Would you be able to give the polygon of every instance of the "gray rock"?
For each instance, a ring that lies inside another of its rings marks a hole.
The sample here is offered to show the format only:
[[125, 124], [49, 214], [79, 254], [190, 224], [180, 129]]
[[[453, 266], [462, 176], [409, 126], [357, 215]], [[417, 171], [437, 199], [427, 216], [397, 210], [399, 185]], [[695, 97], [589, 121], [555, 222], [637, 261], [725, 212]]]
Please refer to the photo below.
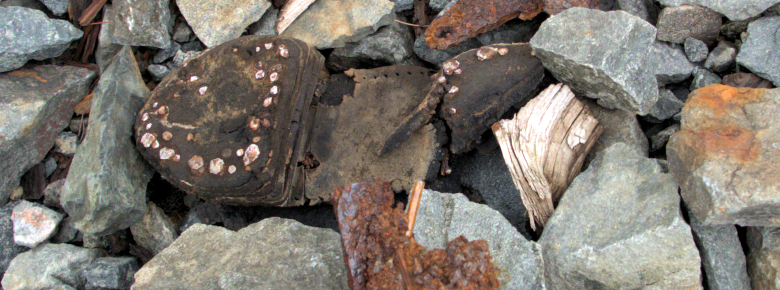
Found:
[[757, 15], [776, 3], [780, 3], [780, 0], [752, 0], [748, 1], [738, 0], [658, 0], [659, 3], [665, 6], [679, 6], [684, 4], [704, 6], [724, 15], [733, 21], [738, 20], [744, 20]]
[[181, 66], [185, 62], [191, 58], [196, 56], [200, 54], [202, 52], [200, 51], [189, 51], [185, 52], [181, 50], [179, 50], [174, 57], [173, 60], [168, 63], [168, 67], [172, 70]]
[[780, 266], [777, 262], [780, 258], [780, 228], [776, 227], [749, 227], [747, 230], [747, 241], [749, 252], [747, 259], [747, 270], [750, 277], [753, 289], [780, 289]]
[[652, 56], [651, 66], [655, 67], [655, 76], [659, 87], [667, 84], [680, 82], [691, 76], [694, 66], [688, 59], [682, 47], [674, 44], [669, 44], [659, 41], [655, 41], [652, 46], [651, 50]]
[[28, 250], [28, 248], [16, 245], [14, 241], [14, 236], [13, 225], [11, 220], [12, 210], [20, 201], [18, 202], [12, 202], [0, 207], [0, 276], [5, 272], [12, 259], [18, 255], [18, 254]]
[[167, 48], [160, 50], [157, 52], [152, 60], [152, 63], [157, 64], [163, 63], [165, 61], [175, 56], [177, 52], [181, 49], [181, 45], [175, 42], [171, 42], [171, 45]]
[[177, 42], [185, 43], [190, 41], [193, 40], [194, 33], [193, 32], [189, 25], [185, 22], [179, 22], [179, 23], [175, 25], [173, 36], [173, 40]]
[[655, 123], [659, 123], [674, 116], [675, 114], [679, 113], [683, 106], [685, 102], [680, 101], [674, 94], [671, 90], [665, 89], [659, 89], [659, 99], [650, 111], [650, 113], [644, 119]]
[[624, 11], [641, 18], [646, 21], [652, 24], [656, 23], [659, 11], [653, 0], [616, 0], [617, 7], [616, 8]]
[[530, 41], [536, 55], [555, 78], [571, 87], [575, 92], [598, 100], [599, 104], [608, 108], [618, 108], [642, 115], [647, 114], [657, 100], [658, 92], [654, 66], [650, 65], [654, 60], [650, 52], [656, 31], [654, 27], [640, 18], [622, 11], [605, 12], [597, 10], [581, 8], [570, 8], [547, 19]]
[[84, 33], [65, 20], [55, 20], [48, 18], [42, 11], [21, 7], [10, 7], [6, 8], [0, 7], [0, 31], [4, 31], [0, 36], [0, 72], [10, 71], [22, 67], [29, 59], [42, 60], [59, 56], [67, 49], [72, 41], [82, 37]]
[[[10, 7], [17, 6], [29, 8], [41, 11], [45, 13], [49, 12], [47, 7], [42, 3], [38, 0], [4, 0], [0, 2], [0, 7]], [[47, 15], [53, 16], [48, 13]]]
[[424, 35], [422, 35], [415, 40], [413, 49], [416, 55], [421, 59], [432, 64], [436, 67], [440, 69], [443, 62], [452, 58], [463, 52], [467, 51], [471, 49], [478, 48], [482, 46], [478, 40], [474, 38], [467, 40], [462, 43], [455, 46], [451, 46], [444, 50], [430, 49], [424, 39]]
[[542, 23], [541, 19], [535, 17], [534, 19], [526, 21], [513, 20], [506, 23], [493, 30], [477, 35], [476, 38], [482, 46], [490, 45], [500, 43], [506, 43], [529, 42]]
[[649, 137], [650, 141], [651, 147], [650, 146], [651, 151], [656, 151], [664, 148], [668, 141], [672, 135], [680, 130], [680, 124], [674, 124], [662, 130], [655, 134], [653, 134]]
[[714, 43], [719, 34], [722, 21], [722, 15], [708, 8], [699, 6], [684, 5], [677, 7], [667, 7], [663, 9], [659, 15], [657, 24], [656, 26], [658, 30], [657, 35], [658, 40], [676, 43], [683, 43], [689, 37], [701, 40], [706, 43]]
[[2, 280], [2, 288], [6, 290], [39, 289], [53, 289], [62, 287], [58, 289], [83, 289], [85, 285], [85, 279], [82, 272], [87, 265], [102, 254], [99, 250], [82, 248], [68, 244], [51, 244], [47, 243], [34, 248], [27, 252], [19, 254], [11, 262]]
[[147, 67], [147, 71], [152, 75], [154, 79], [158, 81], [162, 79], [170, 73], [171, 73], [171, 69], [164, 65], [156, 64], [152, 64], [148, 66]]
[[680, 186], [680, 193], [690, 209], [703, 224], [710, 225], [776, 226], [780, 224], [776, 217], [780, 214], [780, 197], [776, 194], [780, 184], [780, 166], [780, 152], [777, 148], [780, 144], [780, 89], [760, 89], [738, 88], [717, 84], [700, 89], [691, 93], [682, 112], [682, 129], [671, 137], [666, 151], [670, 171]]
[[264, 15], [256, 22], [249, 26], [248, 30], [251, 35], [277, 35], [275, 28], [276, 21], [278, 17], [279, 10], [272, 7], [268, 9]]
[[688, 37], [684, 42], [684, 49], [689, 61], [695, 63], [703, 61], [707, 58], [709, 52], [708, 48], [706, 44], [700, 40], [694, 38]]
[[13, 223], [14, 233], [14, 242], [18, 245], [33, 248], [39, 244], [47, 240], [56, 233], [57, 227], [64, 215], [39, 204], [26, 201], [22, 201], [14, 207], [11, 217]]
[[393, 11], [394, 3], [388, 0], [362, 0], [354, 1], [332, 0], [319, 0], [311, 4], [281, 35], [299, 39], [319, 49], [344, 47], [348, 42], [355, 42], [376, 31], [382, 26], [392, 23], [396, 17]]
[[152, 170], [135, 149], [135, 145], [131, 137], [136, 114], [144, 103], [150, 93], [142, 79], [130, 47], [125, 46], [101, 76], [101, 80], [95, 89], [90, 116], [90, 124], [82, 144], [73, 159], [61, 196], [62, 207], [72, 217], [74, 226], [82, 232], [103, 235], [126, 228], [138, 221], [146, 210], [146, 186], [152, 175]]
[[747, 40], [743, 43], [737, 56], [737, 62], [748, 69], [755, 74], [765, 79], [772, 81], [774, 85], [780, 87], [780, 66], [776, 65], [780, 62], [780, 39], [776, 33], [780, 28], [780, 15], [773, 17], [765, 17], [749, 23]]
[[44, 190], [44, 205], [50, 208], [57, 209], [61, 209], [60, 200], [61, 191], [66, 179], [62, 179], [49, 183]]
[[103, 24], [102, 22], [98, 40], [98, 46], [95, 53], [96, 62], [102, 73], [105, 69], [111, 62], [116, 55], [123, 46], [113, 42], [112, 31], [113, 10], [111, 4], [105, 4], [103, 8]]
[[489, 245], [493, 263], [498, 270], [498, 278], [502, 289], [545, 289], [545, 283], [539, 245], [534, 242], [526, 240], [501, 214], [485, 205], [469, 202], [464, 195], [441, 193], [425, 189], [422, 195], [413, 232], [417, 242], [429, 249], [438, 248], [445, 249], [447, 242], [462, 235], [470, 241], [479, 239], [486, 240]]
[[201, 41], [208, 47], [212, 47], [236, 38], [242, 34], [247, 26], [259, 20], [260, 18], [271, 5], [271, 1], [265, 0], [256, 1], [250, 0], [222, 1], [198, 0], [179, 0], [175, 2], [188, 24]]
[[181, 222], [179, 227], [178, 230], [179, 233], [183, 233], [185, 231], [189, 228], [196, 224], [206, 224], [199, 216], [197, 211], [195, 208], [191, 207]]
[[600, 153], [587, 170], [578, 175], [566, 191], [545, 227], [539, 242], [543, 253], [546, 281], [550, 289], [702, 289], [701, 283], [700, 260], [690, 229], [681, 216], [676, 184], [670, 175], [661, 173], [661, 168], [656, 161], [640, 156], [626, 144], [616, 143]]
[[129, 289], [134, 281], [133, 276], [139, 268], [136, 257], [104, 257], [96, 259], [86, 266], [83, 274], [86, 279], [85, 290], [122, 289]]
[[430, 0], [429, 2], [429, 6], [432, 10], [437, 11], [443, 11], [450, 6], [456, 3], [458, 1], [456, 0]]
[[44, 164], [45, 170], [45, 177], [48, 178], [54, 173], [58, 166], [57, 162], [55, 158], [51, 156], [47, 156], [42, 163]]
[[72, 156], [75, 154], [78, 144], [78, 137], [75, 133], [69, 132], [60, 132], [54, 140], [55, 144], [55, 152], [61, 153], [67, 156]]
[[206, 48], [196, 37], [196, 39], [187, 43], [182, 44], [181, 49], [181, 51], [186, 52], [196, 51], [200, 52], [206, 49]]
[[113, 2], [112, 11], [113, 18], [110, 26], [112, 41], [117, 44], [133, 46], [147, 46], [163, 49], [170, 46], [171, 38], [169, 32], [169, 25], [171, 18], [171, 13], [169, 7], [169, 0], [118, 0]]
[[716, 74], [706, 69], [698, 67], [695, 67], [692, 74], [693, 75], [693, 79], [689, 87], [689, 91], [693, 91], [711, 84], [718, 84], [722, 82], [722, 78]]
[[387, 65], [421, 65], [421, 61], [417, 60], [414, 54], [412, 45], [413, 37], [408, 29], [397, 23], [393, 23], [379, 29], [377, 32], [366, 37], [356, 43], [348, 43], [345, 47], [337, 48], [333, 51], [328, 59], [328, 67], [337, 71], [342, 71], [351, 68], [360, 68], [375, 67]]
[[414, 0], [393, 0], [395, 3], [395, 12], [402, 12], [404, 11], [413, 9], [413, 6]]
[[140, 246], [150, 251], [156, 255], [170, 245], [178, 236], [175, 226], [169, 217], [159, 208], [153, 202], [147, 202], [147, 210], [140, 221], [132, 225], [130, 228], [134, 241]]
[[459, 177], [461, 184], [468, 188], [478, 192], [483, 198], [486, 205], [502, 214], [525, 238], [530, 240], [531, 236], [527, 231], [528, 224], [529, 220], [524, 206], [520, 198], [520, 194], [513, 182], [511, 175], [503, 158], [501, 150], [495, 149], [489, 154], [484, 155], [475, 151], [471, 153], [460, 155], [457, 161], [451, 164], [453, 170]]
[[189, 228], [172, 244], [144, 265], [135, 275], [135, 283], [132, 287], [136, 290], [151, 289], [270, 289], [281, 287], [291, 289], [348, 289], [346, 268], [344, 262], [339, 234], [331, 230], [305, 226], [295, 221], [278, 218], [268, 218], [235, 232], [220, 227], [197, 224]]
[[62, 15], [67, 12], [68, 7], [69, 3], [69, 0], [40, 0], [53, 14], [58, 15]]
[[593, 115], [599, 122], [602, 126], [603, 130], [602, 134], [593, 146], [588, 154], [582, 168], [587, 168], [590, 161], [594, 159], [596, 154], [616, 143], [623, 143], [628, 145], [636, 151], [639, 155], [647, 157], [649, 150], [649, 144], [646, 136], [643, 132], [635, 115], [625, 110], [603, 108], [590, 99], [578, 98], [583, 104], [587, 105]]
[[73, 227], [70, 216], [64, 218], [61, 222], [57, 232], [50, 240], [53, 243], [65, 243], [72, 242], [81, 241], [80, 233], [77, 229]]
[[52, 147], [55, 138], [67, 125], [73, 113], [73, 107], [88, 94], [89, 86], [98, 72], [88, 69], [70, 66], [61, 66], [44, 65], [32, 67], [28, 70], [21, 70], [16, 73], [0, 74], [0, 106], [2, 113], [0, 113], [0, 173], [0, 204], [6, 203], [11, 194], [12, 189], [19, 184], [20, 177], [28, 170], [41, 161]]
[[735, 59], [737, 55], [737, 49], [734, 44], [727, 41], [720, 41], [716, 47], [709, 53], [709, 55], [704, 64], [704, 68], [708, 69], [715, 72], [721, 72], [725, 71], [733, 66]]
[[745, 256], [735, 225], [712, 226], [704, 225], [689, 211], [690, 224], [694, 238], [702, 260], [702, 265], [709, 290], [751, 290], [750, 279], [747, 274]]

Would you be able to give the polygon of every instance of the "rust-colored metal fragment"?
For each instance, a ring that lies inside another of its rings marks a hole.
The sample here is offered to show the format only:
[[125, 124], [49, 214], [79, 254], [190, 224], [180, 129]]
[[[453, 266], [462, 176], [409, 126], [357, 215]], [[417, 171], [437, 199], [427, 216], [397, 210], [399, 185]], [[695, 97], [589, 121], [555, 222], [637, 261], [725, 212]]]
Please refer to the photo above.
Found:
[[581, 7], [593, 9], [599, 8], [598, 7], [600, 0], [545, 0], [544, 7], [544, 11], [551, 15], [557, 14], [569, 8], [577, 7]]
[[393, 207], [394, 199], [390, 183], [379, 180], [375, 181], [370, 180], [338, 188], [331, 195], [339, 224], [348, 272], [348, 283], [351, 289], [497, 289], [499, 285], [492, 265], [487, 242], [480, 240], [469, 242], [462, 236], [449, 242], [446, 249], [435, 249], [424, 254], [424, 248], [405, 235], [407, 228], [407, 222], [401, 206]]
[[541, 13], [544, 6], [543, 0], [460, 0], [454, 5], [442, 16], [434, 20], [425, 33], [425, 41], [431, 49], [444, 49], [452, 45], [456, 45], [481, 33], [487, 32], [516, 17], [526, 21]]

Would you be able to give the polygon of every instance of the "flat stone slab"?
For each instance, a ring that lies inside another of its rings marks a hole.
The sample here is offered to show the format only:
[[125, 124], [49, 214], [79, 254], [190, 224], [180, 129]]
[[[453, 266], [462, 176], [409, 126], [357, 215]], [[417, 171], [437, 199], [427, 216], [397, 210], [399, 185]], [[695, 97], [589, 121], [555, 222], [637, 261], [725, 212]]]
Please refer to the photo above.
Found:
[[768, 17], [759, 19], [750, 23], [747, 31], [749, 35], [747, 39], [742, 45], [736, 59], [739, 64], [744, 66], [757, 75], [772, 82], [776, 86], [780, 86], [780, 66], [776, 65], [780, 62], [780, 40], [778, 37], [778, 30], [780, 30], [780, 16]]
[[259, 20], [264, 13], [271, 5], [270, 1], [266, 0], [209, 1], [207, 0], [180, 0], [175, 2], [185, 19], [199, 39], [208, 47], [212, 47], [241, 36], [247, 26]]
[[14, 6], [9, 8], [0, 7], [0, 29], [3, 33], [0, 37], [0, 73], [22, 67], [29, 59], [42, 60], [59, 56], [68, 48], [71, 42], [82, 37], [84, 33], [65, 20], [56, 20], [48, 18], [44, 13], [38, 10], [22, 7]]
[[682, 121], [681, 130], [672, 136], [667, 146], [669, 169], [681, 188], [681, 195], [691, 210], [704, 225], [723, 224], [737, 224], [745, 226], [780, 226], [780, 198], [777, 194], [780, 190], [780, 169], [777, 165], [780, 159], [780, 90], [741, 88], [713, 84], [692, 92], [682, 110]]

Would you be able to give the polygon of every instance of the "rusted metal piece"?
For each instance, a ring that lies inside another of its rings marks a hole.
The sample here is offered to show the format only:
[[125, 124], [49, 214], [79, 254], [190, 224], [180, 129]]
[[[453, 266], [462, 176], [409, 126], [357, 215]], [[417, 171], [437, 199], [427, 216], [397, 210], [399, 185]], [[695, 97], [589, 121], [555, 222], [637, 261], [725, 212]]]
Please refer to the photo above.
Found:
[[303, 185], [303, 164], [308, 147], [314, 108], [312, 104], [315, 89], [320, 80], [325, 59], [314, 48], [299, 40], [279, 37], [248, 36], [223, 43], [192, 59], [170, 74], [159, 84], [137, 116], [135, 127], [137, 148], [150, 164], [166, 179], [183, 190], [201, 197], [229, 204], [291, 206], [305, 204]]
[[454, 5], [442, 16], [434, 20], [425, 33], [425, 41], [431, 49], [444, 49], [452, 45], [456, 45], [481, 33], [487, 32], [516, 17], [525, 20], [531, 19], [541, 12], [544, 6], [543, 0], [460, 0]]
[[492, 265], [487, 242], [481, 240], [469, 242], [461, 236], [448, 243], [446, 250], [436, 249], [424, 253], [424, 248], [405, 235], [408, 225], [401, 205], [393, 206], [394, 198], [388, 182], [370, 180], [338, 188], [331, 194], [340, 229], [345, 260], [348, 270], [348, 283], [351, 289], [497, 289], [499, 285]]
[[600, 0], [544, 0], [544, 11], [551, 15], [557, 14], [569, 8], [577, 7], [581, 7], [593, 9], [599, 8], [598, 7]]

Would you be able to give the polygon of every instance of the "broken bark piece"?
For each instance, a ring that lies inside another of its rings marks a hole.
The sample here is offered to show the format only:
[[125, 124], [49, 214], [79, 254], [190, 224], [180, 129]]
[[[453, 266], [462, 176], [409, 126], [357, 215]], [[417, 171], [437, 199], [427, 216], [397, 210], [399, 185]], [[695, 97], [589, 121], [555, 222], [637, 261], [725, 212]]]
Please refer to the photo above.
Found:
[[156, 88], [136, 118], [135, 130], [138, 149], [149, 163], [166, 179], [183, 190], [203, 198], [231, 204], [289, 206], [305, 204], [303, 184], [303, 165], [311, 131], [310, 120], [315, 115], [312, 103], [315, 88], [320, 82], [324, 59], [316, 49], [299, 40], [280, 37], [250, 36], [236, 39], [217, 46], [190, 60], [167, 76]]
[[443, 125], [428, 124], [410, 133], [408, 141], [389, 154], [379, 156], [378, 152], [384, 147], [389, 135], [398, 128], [406, 116], [410, 114], [425, 95], [420, 93], [430, 86], [430, 70], [422, 67], [406, 66], [391, 66], [367, 70], [348, 70], [354, 81], [354, 91], [350, 94], [345, 93], [342, 103], [337, 106], [320, 105], [317, 109], [310, 152], [315, 160], [320, 161], [320, 166], [306, 171], [306, 198], [315, 202], [319, 197], [323, 201], [329, 200], [330, 189], [359, 180], [375, 177], [396, 181], [394, 190], [411, 190], [413, 185], [412, 181], [432, 179], [438, 170], [439, 161], [443, 156], [443, 145], [446, 139]]
[[314, 0], [290, 0], [285, 3], [284, 7], [280, 10], [275, 27], [277, 34], [281, 34], [290, 24], [314, 2]]
[[531, 226], [535, 231], [538, 226], [542, 228], [552, 214], [555, 206], [568, 186], [580, 171], [585, 157], [602, 132], [602, 128], [586, 106], [576, 99], [568, 86], [560, 84], [550, 86], [529, 102], [510, 120], [502, 120], [494, 124], [492, 128], [501, 148], [503, 156], [513, 178], [513, 182], [519, 191], [523, 204], [527, 208]]
[[578, 7], [588, 8], [593, 9], [598, 9], [598, 7], [600, 0], [544, 0], [544, 12], [553, 15], [557, 14], [569, 8]]
[[435, 19], [425, 32], [425, 41], [431, 49], [444, 49], [452, 45], [456, 45], [479, 34], [495, 29], [504, 23], [517, 17], [522, 20], [530, 20], [542, 11], [544, 4], [541, 0], [460, 0], [441, 16]]
[[524, 99], [537, 88], [544, 75], [544, 69], [540, 60], [532, 55], [531, 46], [524, 44], [497, 44], [467, 51], [445, 62], [441, 71], [434, 75], [434, 81], [423, 100], [395, 131], [390, 135], [382, 154], [392, 151], [396, 147], [412, 132], [429, 121], [438, 107], [440, 116], [451, 130], [451, 140], [450, 151], [455, 154], [466, 152], [474, 148], [480, 140], [483, 133], [510, 108]]
[[394, 205], [394, 196], [389, 182], [367, 180], [367, 181], [336, 188], [332, 194], [334, 209], [339, 223], [345, 260], [348, 270], [348, 283], [351, 289], [497, 289], [499, 285], [490, 256], [487, 242], [480, 240], [469, 242], [462, 236], [450, 241], [445, 250], [435, 249], [426, 253], [424, 248], [405, 235], [407, 228], [407, 221], [401, 205]]

